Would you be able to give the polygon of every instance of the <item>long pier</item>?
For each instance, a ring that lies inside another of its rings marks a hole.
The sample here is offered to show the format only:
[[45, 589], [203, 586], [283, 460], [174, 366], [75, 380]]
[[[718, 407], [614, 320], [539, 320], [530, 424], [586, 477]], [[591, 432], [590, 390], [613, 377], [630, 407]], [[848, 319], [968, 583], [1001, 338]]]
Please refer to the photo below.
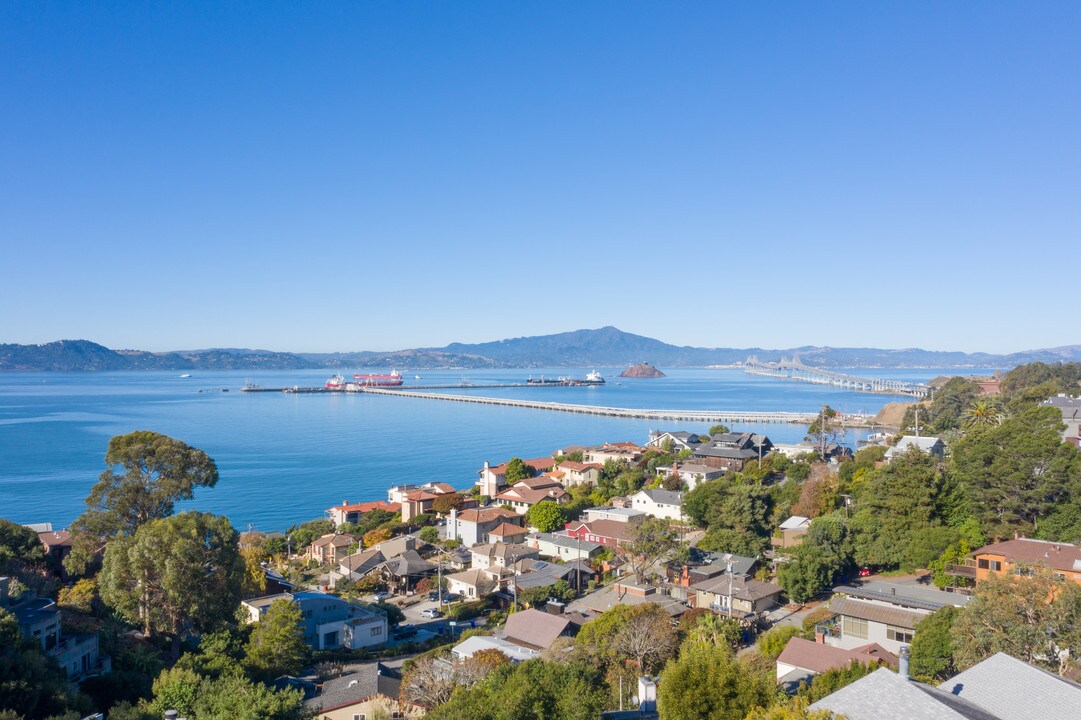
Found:
[[[704, 410], [669, 410], [635, 409], [486, 397], [423, 392], [377, 388], [362, 388], [360, 392], [378, 395], [515, 407], [573, 413], [637, 419], [714, 423], [718, 422], [750, 424], [780, 423], [809, 425], [817, 418], [817, 413]], [[849, 427], [863, 427], [871, 425], [874, 416], [869, 414], [850, 414], [842, 416], [842, 422]]]
[[751, 355], [744, 364], [745, 373], [818, 384], [826, 384], [866, 393], [899, 395], [922, 399], [930, 393], [930, 387], [919, 383], [885, 379], [860, 377], [823, 369], [810, 367], [801, 363], [797, 356], [790, 359], [783, 358], [778, 362], [763, 362]]

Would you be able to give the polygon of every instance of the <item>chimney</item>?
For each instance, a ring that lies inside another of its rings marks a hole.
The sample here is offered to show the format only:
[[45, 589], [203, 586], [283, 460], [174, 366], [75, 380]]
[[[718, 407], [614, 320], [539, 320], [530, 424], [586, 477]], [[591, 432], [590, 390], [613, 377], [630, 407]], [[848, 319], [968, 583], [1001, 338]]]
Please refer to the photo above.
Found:
[[1020, 539], [1019, 538], [1019, 533], [1020, 532], [1016, 531], [1014, 533], [1014, 540]]
[[343, 507], [344, 506], [347, 506], [349, 503], [348, 499], [344, 499], [342, 502]]
[[899, 675], [905, 680], [909, 680], [909, 647], [906, 645], [901, 647], [898, 655], [899, 661]]
[[657, 705], [657, 684], [652, 678], [645, 676], [638, 677], [638, 692], [639, 710], [643, 712], [652, 712], [656, 711]]

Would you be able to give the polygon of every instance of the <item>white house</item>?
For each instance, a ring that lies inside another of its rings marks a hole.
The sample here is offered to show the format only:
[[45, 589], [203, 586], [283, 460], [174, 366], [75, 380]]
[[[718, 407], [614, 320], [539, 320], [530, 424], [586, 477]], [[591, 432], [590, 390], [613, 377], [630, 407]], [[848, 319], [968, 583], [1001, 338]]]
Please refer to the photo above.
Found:
[[624, 523], [635, 523], [640, 522], [647, 517], [641, 510], [609, 506], [598, 506], [596, 507], [588, 508], [584, 510], [581, 518], [582, 522], [592, 522], [600, 520], [609, 520]]
[[967, 596], [931, 589], [872, 582], [859, 588], [843, 586], [834, 589], [835, 594], [828, 607], [835, 615], [816, 626], [816, 638], [832, 646], [849, 650], [876, 643], [890, 653], [897, 654], [902, 646], [911, 644], [917, 624], [926, 616], [947, 605], [962, 607], [971, 599]]
[[631, 508], [655, 518], [677, 521], [682, 521], [682, 493], [660, 489], [647, 489], [638, 492], [630, 497]]
[[537, 549], [540, 556], [568, 561], [581, 559], [587, 560], [600, 553], [604, 547], [600, 544], [576, 539], [560, 533], [538, 533], [528, 534], [522, 542], [530, 547]]
[[695, 489], [701, 483], [718, 478], [725, 474], [725, 470], [707, 465], [694, 463], [678, 464], [670, 466], [656, 467], [658, 477], [665, 478], [675, 473], [679, 475], [681, 481], [691, 490]]
[[923, 453], [939, 458], [943, 457], [945, 448], [943, 441], [939, 438], [935, 437], [906, 436], [901, 438], [895, 445], [888, 449], [885, 455], [886, 462], [890, 461], [914, 447]]
[[527, 648], [505, 640], [491, 636], [472, 636], [452, 648], [451, 653], [456, 660], [461, 661], [471, 658], [474, 654], [483, 650], [497, 649], [514, 662], [519, 662], [539, 657], [540, 653], [538, 650]]
[[500, 507], [490, 507], [460, 511], [452, 510], [447, 523], [447, 539], [458, 540], [466, 547], [470, 547], [487, 539], [488, 533], [505, 522], [512, 524], [521, 524], [523, 520], [522, 516], [506, 508]]
[[499, 590], [505, 572], [507, 577], [513, 576], [513, 571], [503, 571], [499, 568], [485, 569], [475, 568], [469, 570], [444, 576], [447, 583], [448, 592], [458, 594], [471, 599], [478, 599]]

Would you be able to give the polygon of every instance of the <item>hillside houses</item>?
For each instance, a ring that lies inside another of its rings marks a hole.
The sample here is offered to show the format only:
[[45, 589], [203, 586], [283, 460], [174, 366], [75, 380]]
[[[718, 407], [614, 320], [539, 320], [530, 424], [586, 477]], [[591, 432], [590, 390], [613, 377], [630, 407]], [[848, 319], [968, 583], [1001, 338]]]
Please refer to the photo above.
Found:
[[521, 515], [503, 507], [488, 507], [461, 511], [453, 510], [447, 522], [447, 539], [460, 541], [464, 546], [469, 547], [485, 540], [490, 532], [503, 523], [518, 525], [524, 525], [524, 520]]
[[630, 507], [652, 517], [672, 521], [682, 521], [682, 505], [683, 493], [659, 489], [645, 489], [629, 497]]
[[1015, 539], [991, 544], [973, 551], [963, 562], [946, 566], [945, 572], [950, 575], [975, 581], [977, 586], [993, 575], [1003, 575], [1015, 572], [1017, 566], [1045, 567], [1065, 578], [1081, 584], [1081, 547], [1072, 544], [1024, 538]]
[[708, 466], [728, 472], [737, 472], [742, 471], [746, 463], [767, 456], [774, 446], [767, 436], [748, 432], [740, 433], [730, 432], [713, 436], [693, 449], [691, 457], [694, 463]]
[[886, 451], [885, 460], [888, 462], [914, 448], [924, 454], [941, 459], [945, 452], [945, 443], [938, 437], [906, 436], [901, 437], [895, 444]]
[[326, 517], [332, 521], [336, 528], [346, 523], [357, 523], [366, 514], [374, 510], [380, 510], [392, 513], [397, 513], [402, 509], [400, 501], [394, 502], [373, 501], [369, 502], [351, 503], [347, 500], [343, 500], [342, 504], [325, 510]]
[[493, 501], [502, 504], [510, 505], [515, 511], [523, 514], [536, 504], [547, 501], [562, 504], [569, 502], [569, 495], [563, 487], [557, 480], [546, 475], [527, 479], [516, 483], [510, 488], [494, 496]]
[[347, 601], [332, 595], [316, 592], [298, 592], [271, 595], [244, 601], [242, 605], [248, 615], [248, 622], [258, 622], [275, 600], [284, 600], [300, 606], [304, 627], [304, 640], [314, 651], [341, 648], [352, 650], [379, 645], [385, 642], [388, 636], [388, 625], [386, 616], [379, 612]]

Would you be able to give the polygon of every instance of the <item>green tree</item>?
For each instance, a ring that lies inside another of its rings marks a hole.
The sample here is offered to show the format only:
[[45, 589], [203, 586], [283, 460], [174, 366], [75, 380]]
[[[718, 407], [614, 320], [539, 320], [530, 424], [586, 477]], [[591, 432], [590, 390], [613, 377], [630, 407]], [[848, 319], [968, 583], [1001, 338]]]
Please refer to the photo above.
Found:
[[[914, 448], [891, 461], [889, 465], [876, 472], [871, 480], [867, 490], [859, 499], [849, 525], [852, 532], [855, 558], [859, 564], [886, 567], [900, 567], [907, 570], [915, 569], [905, 561], [911, 557], [905, 554], [910, 545], [934, 526], [941, 525], [941, 496], [945, 481], [934, 459]], [[926, 559], [927, 563], [939, 554], [957, 537], [953, 534], [931, 552]]]
[[778, 583], [793, 602], [804, 602], [814, 598], [832, 586], [834, 577], [842, 567], [840, 558], [827, 552], [814, 544], [803, 543], [793, 551], [790, 561], [780, 564], [778, 568]]
[[238, 547], [238, 536], [226, 518], [199, 512], [187, 512], [179, 515], [151, 521], [140, 527], [133, 536], [121, 536], [109, 545], [99, 579], [99, 588], [102, 600], [129, 621], [141, 625], [145, 634], [164, 633], [173, 637], [175, 653], [181, 636], [191, 631], [212, 631], [232, 619], [239, 602], [244, 566]]
[[956, 674], [957, 670], [953, 660], [953, 643], [952, 628], [959, 612], [958, 607], [946, 606], [925, 617], [917, 624], [910, 650], [910, 673], [916, 678], [937, 684]]
[[64, 564], [71, 572], [83, 572], [110, 540], [119, 536], [131, 536], [145, 523], [172, 515], [177, 501], [191, 499], [197, 487], [214, 487], [219, 479], [215, 462], [204, 452], [194, 448], [179, 440], [152, 431], [136, 431], [111, 438], [105, 457], [107, 467], [85, 500], [87, 510], [72, 523], [73, 549]]
[[772, 683], [765, 676], [752, 672], [742, 663], [735, 658], [730, 648], [720, 645], [695, 642], [688, 642], [683, 645], [678, 659], [669, 661], [662, 674], [663, 680], [658, 687], [658, 707], [661, 720], [742, 720], [754, 708], [770, 705], [775, 691]]
[[35, 531], [4, 519], [0, 518], [0, 574], [14, 574], [21, 575], [23, 571], [43, 563], [45, 558], [42, 544]]
[[749, 713], [745, 720], [835, 720], [846, 716], [838, 716], [827, 710], [808, 710], [809, 701], [805, 698], [792, 698], [792, 699], [784, 704], [767, 707], [756, 708]]
[[155, 717], [161, 717], [166, 709], [177, 709], [182, 717], [194, 720], [299, 720], [304, 717], [302, 693], [298, 690], [275, 691], [260, 683], [255, 683], [240, 674], [229, 674], [216, 678], [208, 678], [182, 668], [173, 668], [162, 673], [154, 684], [154, 701], [149, 705]]
[[431, 544], [438, 544], [440, 540], [439, 532], [434, 526], [426, 526], [420, 530], [419, 537], [422, 541]]
[[525, 515], [527, 526], [535, 527], [541, 532], [547, 533], [562, 529], [568, 520], [568, 516], [564, 507], [554, 502], [542, 501], [529, 508]]
[[66, 675], [53, 658], [46, 655], [37, 639], [26, 639], [22, 635], [15, 617], [0, 607], [0, 711], [16, 711], [30, 718], [41, 718], [64, 713], [74, 706], [74, 699], [70, 693]]
[[438, 706], [425, 717], [429, 720], [459, 720], [465, 718], [472, 720], [594, 720], [608, 707], [603, 678], [599, 668], [578, 662], [547, 662], [540, 659], [517, 664], [506, 663], [488, 671], [480, 681], [455, 692], [448, 702]]
[[527, 464], [521, 458], [513, 457], [507, 464], [504, 472], [504, 476], [508, 483], [513, 484], [521, 480], [530, 478], [535, 476], [536, 472], [535, 468]]
[[1005, 415], [999, 403], [994, 400], [985, 398], [976, 400], [972, 405], [967, 408], [964, 414], [964, 425], [968, 428], [999, 425], [1004, 421]]
[[994, 575], [980, 584], [975, 597], [958, 614], [953, 624], [954, 662], [959, 670], [964, 670], [998, 652], [1004, 652], [1020, 660], [1063, 674], [1076, 665], [1081, 657], [1081, 585], [1071, 581], [1057, 578], [1047, 569], [1031, 569], [1016, 568], [1021, 575]]
[[826, 447], [831, 444], [838, 443], [842, 438], [842, 427], [838, 412], [828, 405], [824, 405], [822, 409], [808, 428], [807, 434], [804, 439], [818, 448], [819, 456], [824, 458]]
[[980, 521], [987, 536], [1007, 536], [1018, 530], [1031, 533], [1039, 530], [1041, 520], [1049, 516], [1058, 505], [1069, 500], [1071, 493], [1077, 495], [1081, 482], [1081, 460], [1077, 449], [1060, 441], [1061, 415], [1057, 409], [1048, 407], [1033, 407], [1010, 417], [1000, 424], [975, 428], [952, 446], [952, 462], [955, 474], [967, 492], [974, 514]]
[[716, 424], [711, 426], [709, 430], [709, 436], [713, 437], [711, 436], [726, 434], [730, 431], [729, 427], [723, 424]]
[[678, 534], [669, 527], [667, 520], [651, 518], [642, 522], [638, 525], [632, 542], [625, 547], [627, 565], [635, 575], [637, 582], [644, 582], [652, 569], [671, 555], [679, 545]]
[[299, 605], [284, 599], [278, 599], [273, 602], [253, 629], [246, 650], [248, 663], [257, 675], [269, 680], [284, 675], [294, 675], [300, 671], [308, 660], [309, 649], [304, 640], [303, 618]]
[[792, 638], [800, 635], [800, 628], [796, 626], [776, 626], [758, 637], [756, 644], [759, 654], [774, 660], [778, 657]]

